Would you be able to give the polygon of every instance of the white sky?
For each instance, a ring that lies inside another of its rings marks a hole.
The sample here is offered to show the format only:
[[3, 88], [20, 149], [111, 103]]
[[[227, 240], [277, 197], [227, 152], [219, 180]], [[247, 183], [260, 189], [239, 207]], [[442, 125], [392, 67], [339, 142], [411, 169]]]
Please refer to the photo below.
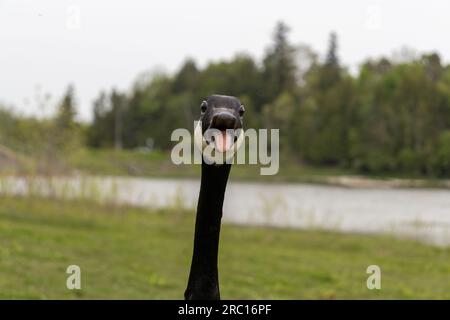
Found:
[[232, 57], [237, 52], [247, 52], [259, 59], [270, 41], [275, 22], [284, 20], [291, 28], [290, 40], [294, 43], [306, 43], [321, 54], [326, 50], [329, 32], [334, 29], [339, 35], [339, 52], [342, 62], [353, 69], [366, 58], [388, 55], [404, 46], [412, 47], [420, 52], [437, 50], [447, 63], [450, 57], [450, 1], [446, 0], [354, 0], [330, 1], [320, 0], [308, 1], [298, 0], [254, 1], [234, 0], [220, 1], [210, 0], [184, 1], [166, 0], [162, 1], [140, 0], [115, 1], [97, 0], [0, 0], [0, 101], [26, 113], [43, 113], [34, 103], [37, 92], [50, 93], [54, 101], [60, 97], [69, 82], [75, 85], [81, 119], [91, 118], [91, 103], [101, 89], [117, 88], [128, 89], [139, 73], [159, 67], [171, 72], [176, 70], [188, 56], [193, 57], [202, 66], [209, 61]]

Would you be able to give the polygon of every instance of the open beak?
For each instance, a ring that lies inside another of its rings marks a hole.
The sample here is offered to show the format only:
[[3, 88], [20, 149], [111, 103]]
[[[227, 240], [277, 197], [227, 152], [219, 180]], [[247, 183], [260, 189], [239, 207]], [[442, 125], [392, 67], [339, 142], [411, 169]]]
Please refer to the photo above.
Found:
[[210, 129], [214, 129], [212, 137], [211, 135], [211, 140], [214, 144], [215, 149], [220, 152], [224, 153], [229, 150], [232, 146], [234, 141], [234, 130], [237, 125], [237, 119], [231, 112], [227, 111], [218, 111], [212, 118], [209, 127]]
[[202, 122], [198, 121], [196, 126], [194, 130], [194, 141], [197, 148], [202, 152], [207, 145], [213, 144], [214, 149], [219, 152], [225, 154], [227, 159], [233, 157], [235, 153], [239, 150], [244, 140], [244, 132], [242, 129], [232, 130], [226, 130], [222, 131], [218, 130], [214, 130], [215, 134], [212, 135], [211, 139], [206, 139], [202, 131]]
[[212, 137], [216, 150], [220, 151], [220, 152], [224, 153], [229, 150], [232, 146], [234, 141], [234, 130], [224, 130], [226, 131], [222, 131], [215, 133]]

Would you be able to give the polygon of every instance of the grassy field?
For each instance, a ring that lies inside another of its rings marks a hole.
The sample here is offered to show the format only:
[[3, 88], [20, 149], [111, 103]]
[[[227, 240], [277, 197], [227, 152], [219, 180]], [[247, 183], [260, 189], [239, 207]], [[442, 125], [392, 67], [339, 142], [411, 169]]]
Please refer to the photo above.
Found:
[[[285, 155], [280, 155], [280, 164], [279, 171], [276, 175], [266, 176], [260, 174], [261, 165], [234, 165], [231, 174], [234, 180], [262, 182], [296, 182], [341, 185], [355, 187], [367, 186], [372, 187], [380, 186], [397, 187], [403, 187], [450, 188], [450, 181], [443, 179], [426, 178], [418, 176], [406, 176], [399, 174], [395, 176], [357, 176], [355, 172], [337, 167], [314, 167], [301, 164]], [[90, 149], [82, 148], [66, 155], [65, 161], [68, 167], [89, 174], [149, 177], [198, 178], [200, 173], [200, 165], [174, 165], [171, 161], [169, 152], [155, 151], [151, 153], [145, 153], [129, 150], [116, 151], [107, 149]]]
[[[97, 298], [178, 299], [182, 297], [187, 279], [192, 247], [194, 213], [174, 209], [161, 211], [100, 205], [90, 202], [49, 200], [0, 197], [0, 298], [50, 299]], [[222, 299], [332, 299], [429, 298], [450, 299], [450, 250], [382, 236], [367, 236], [318, 231], [306, 231], [225, 225], [221, 235], [220, 262], [220, 275]], [[368, 290], [366, 286], [366, 267], [372, 264], [380, 265], [382, 272], [382, 290]], [[66, 267], [72, 264], [81, 266], [82, 290], [69, 291], [66, 287]]]
[[[176, 165], [171, 162], [170, 152], [154, 151], [149, 153], [133, 150], [91, 149], [82, 147], [71, 150], [50, 158], [34, 156], [25, 156], [4, 147], [0, 146], [0, 174], [5, 175], [15, 174], [24, 175], [67, 175], [75, 172], [93, 175], [183, 178], [198, 178], [200, 173], [200, 165]], [[279, 172], [275, 175], [266, 176], [260, 174], [261, 165], [234, 165], [231, 175], [234, 180], [262, 182], [294, 182], [339, 185], [349, 187], [399, 187], [450, 188], [450, 180], [419, 176], [404, 175], [400, 173], [387, 175], [362, 175], [352, 170], [339, 167], [314, 167], [299, 162], [288, 155], [281, 154]]]
[[[117, 151], [105, 149], [81, 149], [68, 155], [66, 161], [70, 168], [75, 168], [86, 173], [106, 175], [121, 175], [161, 177], [193, 177], [198, 178], [200, 171], [200, 165], [176, 165], [171, 162], [170, 153], [166, 152], [156, 151], [148, 153], [126, 150]], [[278, 174], [273, 176], [260, 176], [260, 165], [233, 165], [233, 178], [240, 180], [283, 181], [321, 181], [321, 177], [336, 176], [350, 173], [347, 171], [335, 168], [317, 168], [302, 166], [292, 161], [284, 161], [284, 165], [280, 167]]]

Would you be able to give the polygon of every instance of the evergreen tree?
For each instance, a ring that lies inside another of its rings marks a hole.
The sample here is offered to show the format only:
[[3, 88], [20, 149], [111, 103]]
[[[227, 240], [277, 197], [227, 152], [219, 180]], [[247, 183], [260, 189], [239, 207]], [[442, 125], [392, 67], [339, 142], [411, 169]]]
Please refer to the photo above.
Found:
[[66, 129], [73, 127], [76, 113], [75, 101], [74, 92], [74, 87], [71, 85], [69, 85], [65, 93], [61, 102], [58, 107], [56, 119], [56, 124], [61, 130]]
[[268, 49], [263, 61], [264, 71], [264, 76], [266, 95], [266, 102], [271, 102], [279, 95], [284, 92], [293, 92], [297, 83], [296, 79], [297, 71], [297, 67], [295, 62], [296, 54], [296, 48], [290, 44], [288, 40], [289, 27], [281, 21], [276, 26], [273, 38], [273, 45]]

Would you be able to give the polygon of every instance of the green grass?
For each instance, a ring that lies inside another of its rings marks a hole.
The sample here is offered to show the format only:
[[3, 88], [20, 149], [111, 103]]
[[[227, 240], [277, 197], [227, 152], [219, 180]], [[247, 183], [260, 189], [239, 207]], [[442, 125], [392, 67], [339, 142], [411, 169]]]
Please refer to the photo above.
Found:
[[[100, 205], [90, 202], [0, 197], [0, 298], [48, 299], [97, 298], [177, 299], [182, 297], [187, 278], [191, 255], [194, 220], [193, 211], [169, 210], [152, 211], [145, 209]], [[383, 236], [368, 236], [328, 232], [248, 227], [225, 225], [221, 235], [220, 262], [219, 268], [222, 299], [332, 299], [429, 298], [450, 299], [450, 249], [434, 247], [412, 241], [405, 241]], [[368, 290], [366, 286], [366, 267], [372, 264], [380, 265], [382, 272], [382, 290]], [[72, 264], [81, 266], [82, 290], [69, 291], [66, 287], [66, 267]]]
[[[66, 160], [69, 166], [90, 174], [113, 175], [149, 176], [154, 177], [198, 177], [200, 172], [200, 165], [176, 165], [172, 163], [169, 152], [156, 151], [149, 153], [144, 153], [136, 151], [124, 150], [117, 151], [108, 149], [80, 149], [72, 153], [68, 154]], [[278, 174], [274, 176], [260, 176], [260, 165], [233, 165], [233, 177], [238, 180], [285, 181], [319, 181], [324, 177], [348, 174], [348, 172], [340, 169], [332, 168], [314, 168], [305, 166], [301, 166], [291, 161], [285, 163], [281, 166]]]
[[[151, 153], [146, 153], [130, 150], [92, 149], [82, 148], [66, 154], [65, 160], [69, 168], [73, 168], [85, 173], [99, 175], [114, 175], [148, 177], [193, 178], [198, 178], [200, 171], [200, 165], [174, 165], [171, 161], [170, 152], [155, 151]], [[334, 178], [356, 176], [355, 172], [338, 167], [318, 167], [308, 166], [297, 162], [292, 157], [280, 155], [280, 164], [279, 171], [276, 175], [264, 176], [260, 174], [261, 165], [234, 165], [231, 173], [234, 180], [262, 182], [296, 182], [326, 184], [342, 184]], [[448, 188], [449, 184], [447, 180], [414, 176], [407, 176], [399, 174], [395, 176], [386, 176], [380, 175], [364, 176], [376, 184], [394, 178], [399, 179], [402, 187], [407, 187]]]
[[[34, 157], [20, 155], [11, 151], [7, 154], [0, 149], [0, 174], [38, 175], [43, 174], [61, 175], [76, 172], [93, 175], [126, 176], [170, 178], [198, 178], [200, 171], [200, 165], [176, 165], [172, 163], [169, 152], [156, 151], [149, 153], [133, 150], [93, 149], [81, 147], [54, 156], [53, 165], [48, 165], [49, 160], [45, 159], [44, 171], [42, 171], [42, 163], [38, 163]], [[358, 174], [354, 171], [337, 166], [333, 167], [317, 167], [306, 165], [297, 161], [290, 156], [281, 154], [279, 171], [276, 175], [264, 176], [260, 174], [261, 165], [233, 165], [232, 176], [234, 180], [262, 182], [294, 182], [339, 185], [361, 187], [361, 177], [364, 185], [368, 183], [372, 186], [441, 188], [450, 188], [450, 180], [429, 177], [405, 175], [400, 173], [393, 175], [364, 175]], [[2, 156], [10, 161], [2, 160]], [[393, 177], [397, 181], [390, 181]]]

